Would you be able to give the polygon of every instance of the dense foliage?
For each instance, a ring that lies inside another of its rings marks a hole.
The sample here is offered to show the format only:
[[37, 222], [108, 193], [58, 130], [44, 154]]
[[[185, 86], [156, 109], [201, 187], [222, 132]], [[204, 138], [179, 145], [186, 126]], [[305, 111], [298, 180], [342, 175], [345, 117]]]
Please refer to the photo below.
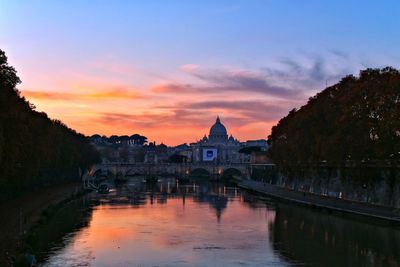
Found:
[[364, 164], [375, 166], [391, 166], [398, 163], [400, 156], [400, 72], [390, 67], [380, 69], [368, 69], [360, 72], [359, 78], [350, 75], [344, 78], [337, 84], [327, 88], [310, 99], [306, 105], [297, 110], [293, 110], [285, 117], [281, 119], [277, 125], [273, 127], [268, 141], [271, 146], [269, 152], [271, 157], [275, 163], [281, 166], [314, 166], [318, 165], [337, 166], [351, 165], [355, 166]]
[[242, 153], [248, 155], [252, 154], [254, 152], [259, 152], [261, 151], [261, 147], [257, 146], [250, 146], [242, 148], [239, 151], [239, 153]]
[[9, 66], [4, 52], [0, 49], [0, 198], [9, 197], [19, 192], [42, 186], [79, 178], [79, 168], [83, 171], [86, 167], [99, 159], [98, 155], [85, 136], [76, 132], [57, 120], [51, 120], [45, 113], [34, 111], [34, 106], [20, 96], [16, 86], [20, 81], [14, 68]]
[[103, 136], [98, 135], [100, 134], [95, 134], [90, 137], [91, 142], [95, 143], [96, 144], [111, 144], [115, 145], [126, 144], [129, 142], [134, 145], [142, 146], [148, 143], [147, 139], [148, 138], [139, 134], [134, 134], [130, 136], [126, 135], [119, 136], [115, 135], [109, 136], [111, 137]]

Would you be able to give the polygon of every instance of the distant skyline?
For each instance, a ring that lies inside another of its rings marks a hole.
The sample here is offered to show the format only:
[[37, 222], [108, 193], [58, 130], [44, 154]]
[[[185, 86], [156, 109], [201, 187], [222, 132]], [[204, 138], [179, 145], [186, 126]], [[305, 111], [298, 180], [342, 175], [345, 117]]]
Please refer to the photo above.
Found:
[[318, 0], [296, 1], [241, 0], [217, 1], [26, 1], [0, 0], [0, 48], [6, 52], [10, 65], [15, 67], [23, 83], [18, 86], [23, 95], [41, 111], [45, 112], [52, 118], [61, 120], [70, 127], [85, 134], [119, 135], [139, 133], [153, 140], [171, 145], [194, 141], [206, 134], [218, 114], [230, 133], [241, 140], [266, 138], [275, 124], [292, 109], [304, 105], [308, 98], [348, 74], [358, 75], [360, 69], [390, 66], [400, 69], [400, 1], [322, 1]]

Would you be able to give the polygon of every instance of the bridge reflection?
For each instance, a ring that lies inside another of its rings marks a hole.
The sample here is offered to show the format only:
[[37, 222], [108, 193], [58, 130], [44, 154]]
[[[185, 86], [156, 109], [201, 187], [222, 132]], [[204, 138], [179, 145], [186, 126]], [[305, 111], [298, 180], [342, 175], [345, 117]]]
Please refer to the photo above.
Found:
[[[128, 259], [136, 252], [135, 258], [147, 252], [150, 244], [155, 244], [154, 257], [166, 257], [162, 250], [183, 255], [187, 252], [190, 257], [198, 253], [210, 253], [209, 249], [223, 257], [245, 259], [250, 266], [274, 264], [278, 262], [296, 266], [400, 266], [400, 231], [399, 227], [372, 224], [370, 220], [355, 219], [295, 205], [282, 203], [243, 192], [238, 189], [208, 182], [181, 184], [174, 179], [164, 179], [153, 185], [141, 183], [140, 179], [132, 178], [125, 184], [117, 187], [109, 194], [91, 194], [96, 206], [93, 210], [94, 214], [88, 227], [92, 229], [85, 233], [97, 233], [92, 237], [98, 250], [119, 251], [112, 247], [115, 241], [115, 235], [119, 234], [120, 240], [127, 240], [129, 246], [124, 247]], [[208, 241], [199, 245], [197, 240], [199, 236]], [[202, 254], [198, 259], [206, 259], [206, 254]], [[84, 233], [76, 237], [85, 237]], [[171, 258], [176, 259], [177, 254]]]
[[168, 178], [160, 179], [159, 183], [153, 184], [143, 183], [139, 177], [134, 178], [130, 178], [127, 183], [116, 187], [108, 194], [96, 194], [95, 198], [100, 204], [115, 205], [125, 204], [135, 206], [143, 206], [148, 204], [152, 205], [156, 203], [162, 205], [167, 203], [169, 199], [181, 199], [184, 207], [187, 198], [191, 198], [195, 202], [202, 204], [208, 204], [209, 206], [215, 213], [217, 221], [220, 221], [222, 215], [228, 204], [229, 198], [238, 198], [242, 196], [238, 188], [224, 186], [216, 183], [203, 182], [179, 183], [178, 179], [172, 178]]
[[[357, 219], [344, 215], [340, 215], [290, 204], [280, 203], [273, 200], [242, 192], [238, 189], [208, 182], [198, 183], [181, 184], [174, 179], [164, 179], [156, 185], [140, 184], [129, 184], [116, 189], [115, 196], [125, 196], [125, 203], [134, 207], [140, 207], [146, 205], [166, 205], [170, 199], [175, 203], [179, 200], [184, 207], [187, 200], [203, 205], [208, 205], [215, 215], [216, 221], [220, 222], [229, 208], [230, 202], [235, 199], [241, 205], [257, 211], [265, 210], [267, 215], [265, 228], [268, 234], [272, 248], [283, 261], [304, 266], [389, 266], [400, 267], [400, 231], [399, 226], [375, 224], [369, 220]], [[121, 202], [113, 202], [113, 193], [104, 198], [109, 198], [108, 204], [121, 204]]]

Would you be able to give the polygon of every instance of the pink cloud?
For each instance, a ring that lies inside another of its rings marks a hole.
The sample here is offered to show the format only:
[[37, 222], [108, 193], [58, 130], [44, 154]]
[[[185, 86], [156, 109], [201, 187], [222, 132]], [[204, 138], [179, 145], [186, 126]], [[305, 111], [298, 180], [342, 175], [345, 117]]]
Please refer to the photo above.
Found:
[[59, 100], [91, 100], [93, 101], [103, 99], [142, 99], [146, 97], [143, 94], [129, 90], [121, 88], [116, 88], [111, 90], [105, 91], [97, 91], [89, 93], [89, 92], [78, 93], [60, 92], [46, 91], [26, 90], [22, 90], [21, 94], [25, 97], [29, 99]]
[[198, 69], [199, 67], [198, 65], [194, 64], [183, 64], [185, 65], [181, 65], [180, 68], [180, 69], [185, 72], [189, 72], [189, 73], [194, 71]]

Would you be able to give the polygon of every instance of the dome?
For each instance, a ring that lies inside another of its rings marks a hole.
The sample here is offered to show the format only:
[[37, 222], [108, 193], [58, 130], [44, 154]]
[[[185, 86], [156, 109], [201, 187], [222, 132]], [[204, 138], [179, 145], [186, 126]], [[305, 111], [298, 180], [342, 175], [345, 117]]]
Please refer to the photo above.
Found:
[[225, 127], [220, 121], [219, 117], [218, 116], [215, 123], [210, 129], [210, 136], [227, 136], [227, 131]]

